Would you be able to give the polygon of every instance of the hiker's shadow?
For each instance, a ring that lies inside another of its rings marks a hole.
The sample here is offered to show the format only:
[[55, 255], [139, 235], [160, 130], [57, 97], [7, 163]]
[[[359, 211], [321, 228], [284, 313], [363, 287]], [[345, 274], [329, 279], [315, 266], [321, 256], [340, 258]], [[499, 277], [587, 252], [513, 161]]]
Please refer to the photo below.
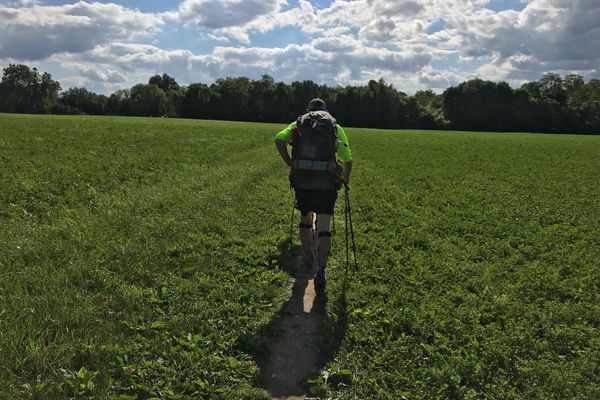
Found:
[[[308, 380], [316, 377], [319, 373], [334, 357], [338, 350], [347, 329], [346, 293], [347, 285], [345, 274], [341, 284], [331, 285], [325, 290], [314, 290], [312, 282], [314, 270], [299, 264], [300, 246], [290, 246], [289, 239], [279, 245], [278, 266], [294, 279], [290, 297], [276, 314], [272, 320], [255, 334], [240, 338], [240, 346], [246, 351], [253, 355], [260, 369], [260, 373], [257, 385], [266, 389], [274, 396], [297, 396], [308, 394]], [[329, 287], [342, 288], [334, 291]]]

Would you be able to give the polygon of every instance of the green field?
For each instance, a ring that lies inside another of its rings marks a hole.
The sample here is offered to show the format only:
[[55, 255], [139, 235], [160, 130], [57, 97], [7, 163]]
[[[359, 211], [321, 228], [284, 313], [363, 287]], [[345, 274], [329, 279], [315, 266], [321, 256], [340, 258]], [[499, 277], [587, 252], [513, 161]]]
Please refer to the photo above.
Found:
[[[289, 270], [294, 252], [288, 244], [291, 197], [285, 165], [277, 156], [272, 138], [282, 125], [163, 119], [0, 115], [0, 399], [120, 398], [213, 399], [265, 398], [257, 383], [259, 361], [268, 347], [264, 337], [289, 293]], [[341, 210], [337, 218], [327, 294], [327, 316], [322, 328], [323, 369], [311, 377], [311, 391], [326, 398], [352, 399], [600, 399], [600, 137], [581, 136], [346, 129], [355, 158], [351, 193], [361, 269], [345, 273]]]

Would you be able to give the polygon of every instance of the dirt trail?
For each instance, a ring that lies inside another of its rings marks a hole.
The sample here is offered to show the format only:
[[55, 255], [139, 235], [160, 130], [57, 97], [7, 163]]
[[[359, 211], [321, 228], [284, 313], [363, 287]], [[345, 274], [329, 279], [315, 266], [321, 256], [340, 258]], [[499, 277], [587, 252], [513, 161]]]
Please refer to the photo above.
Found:
[[304, 399], [308, 392], [306, 378], [318, 368], [320, 359], [317, 348], [318, 331], [324, 314], [324, 295], [315, 292], [313, 282], [314, 268], [307, 268], [299, 261], [294, 276], [294, 280], [291, 297], [284, 306], [278, 324], [278, 333], [272, 340], [269, 357], [262, 371], [262, 378], [266, 390], [276, 400], [295, 400]]

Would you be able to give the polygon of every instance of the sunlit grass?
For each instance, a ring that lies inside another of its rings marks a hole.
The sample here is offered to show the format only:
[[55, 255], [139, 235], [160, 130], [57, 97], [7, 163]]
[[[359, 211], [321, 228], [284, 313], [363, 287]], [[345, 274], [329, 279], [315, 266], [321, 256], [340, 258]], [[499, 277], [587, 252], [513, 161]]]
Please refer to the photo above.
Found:
[[[291, 200], [285, 167], [275, 152], [273, 137], [281, 125], [161, 119], [0, 115], [0, 393], [0, 398], [63, 398], [67, 397], [178, 398], [261, 398], [255, 388], [257, 332], [272, 320], [286, 297], [288, 276], [278, 268], [286, 251]], [[356, 161], [351, 191], [361, 268], [345, 277], [340, 203], [328, 291], [329, 319], [323, 330], [322, 352], [332, 359], [325, 374], [351, 371], [352, 379], [313, 379], [314, 390], [343, 398], [428, 398], [551, 399], [599, 397], [600, 335], [599, 331], [600, 195], [598, 180], [600, 145], [599, 137], [347, 129]]]

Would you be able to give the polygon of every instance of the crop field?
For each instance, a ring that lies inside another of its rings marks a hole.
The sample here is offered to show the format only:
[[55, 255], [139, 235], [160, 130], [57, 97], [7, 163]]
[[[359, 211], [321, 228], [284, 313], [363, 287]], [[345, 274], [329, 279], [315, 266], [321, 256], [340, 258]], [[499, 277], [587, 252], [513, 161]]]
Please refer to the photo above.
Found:
[[[287, 183], [287, 169], [276, 153], [272, 138], [283, 125], [166, 119], [0, 115], [0, 399], [267, 399], [259, 373], [282, 308], [288, 298], [299, 240], [289, 243], [292, 196]], [[317, 349], [322, 363], [306, 381], [311, 396], [336, 399], [600, 399], [600, 136], [368, 130], [347, 128], [355, 162], [350, 190], [360, 269], [345, 269], [342, 198], [338, 201], [328, 283]]]

